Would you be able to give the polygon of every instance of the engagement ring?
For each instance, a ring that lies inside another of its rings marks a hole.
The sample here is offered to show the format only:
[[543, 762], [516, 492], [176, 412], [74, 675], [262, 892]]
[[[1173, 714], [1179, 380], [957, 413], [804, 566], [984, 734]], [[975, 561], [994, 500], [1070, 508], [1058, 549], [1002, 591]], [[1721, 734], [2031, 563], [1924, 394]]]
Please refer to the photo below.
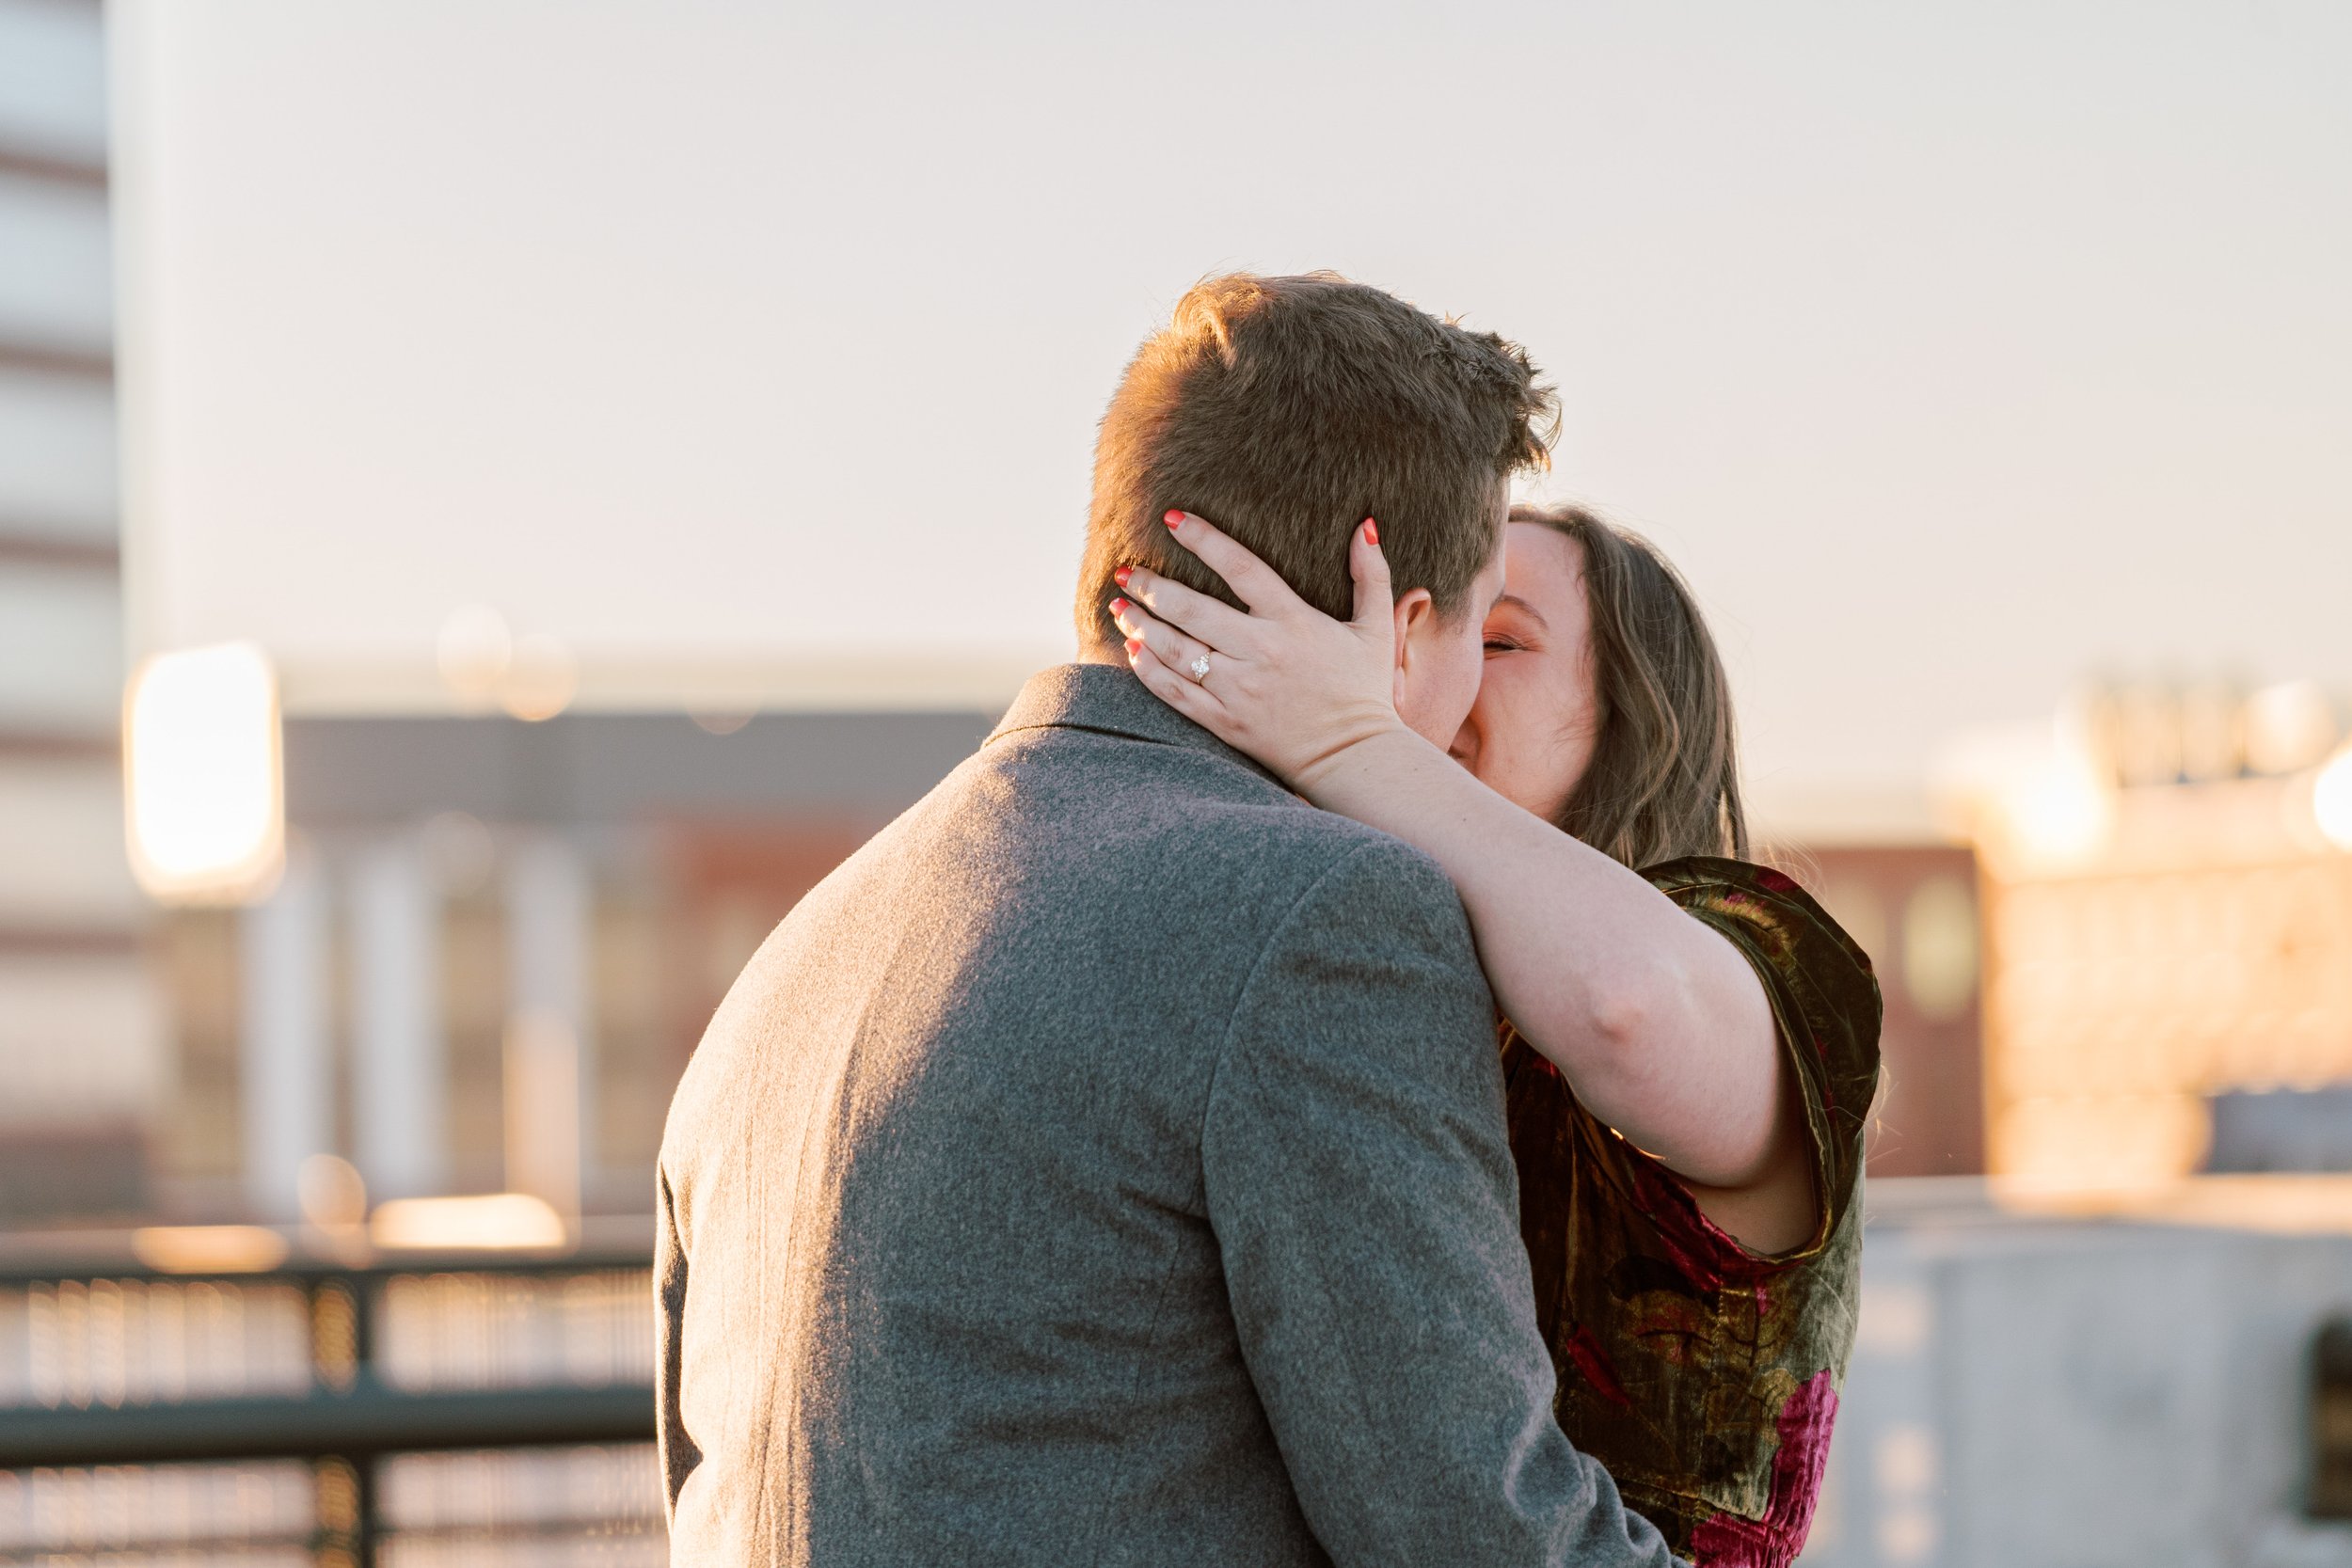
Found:
[[1210, 669], [1210, 658], [1205, 653], [1195, 658], [1188, 667], [1189, 673], [1196, 683], [1204, 682]]

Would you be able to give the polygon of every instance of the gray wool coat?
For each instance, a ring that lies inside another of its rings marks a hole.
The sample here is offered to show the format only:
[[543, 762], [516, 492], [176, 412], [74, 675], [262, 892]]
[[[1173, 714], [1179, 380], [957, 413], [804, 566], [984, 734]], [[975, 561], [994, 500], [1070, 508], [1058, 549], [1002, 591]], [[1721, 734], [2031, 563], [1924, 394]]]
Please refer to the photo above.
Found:
[[1665, 1564], [1666, 1548], [1552, 1419], [1553, 1372], [1536, 1330], [1488, 996], [1455, 893], [1432, 861], [1391, 837], [1309, 806], [1111, 666], [1063, 666], [1036, 676], [983, 749], [809, 894], [766, 942], [720, 1006], [675, 1095], [659, 1164], [660, 1432], [675, 1563], [865, 1565]]

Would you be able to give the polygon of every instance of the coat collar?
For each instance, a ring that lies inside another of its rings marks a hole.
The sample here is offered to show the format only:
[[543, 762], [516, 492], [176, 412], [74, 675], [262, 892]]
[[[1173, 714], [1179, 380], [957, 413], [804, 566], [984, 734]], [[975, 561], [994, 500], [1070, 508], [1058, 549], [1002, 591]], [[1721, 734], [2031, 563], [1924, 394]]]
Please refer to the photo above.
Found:
[[1018, 732], [1048, 728], [1073, 728], [1202, 752], [1232, 761], [1270, 780], [1274, 775], [1154, 697], [1129, 669], [1110, 664], [1071, 663], [1049, 668], [1032, 675], [988, 739], [989, 744]]

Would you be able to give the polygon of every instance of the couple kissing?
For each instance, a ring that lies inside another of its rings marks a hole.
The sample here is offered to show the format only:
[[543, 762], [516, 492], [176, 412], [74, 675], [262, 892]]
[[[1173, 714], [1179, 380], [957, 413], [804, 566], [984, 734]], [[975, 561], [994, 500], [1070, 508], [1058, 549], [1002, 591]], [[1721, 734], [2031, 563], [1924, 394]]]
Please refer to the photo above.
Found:
[[659, 1419], [674, 1561], [682, 1564], [1668, 1564], [1781, 1568], [1801, 1549], [1818, 1493], [1858, 1301], [1863, 1128], [1876, 1079], [1880, 1001], [1867, 958], [1788, 877], [1748, 862], [1728, 683], [1690, 591], [1647, 543], [1576, 508], [1512, 508], [1510, 480], [1547, 462], [1554, 404], [1524, 352], [1360, 284], [1322, 275], [1215, 277], [1195, 287], [1129, 364], [1101, 424], [1076, 607], [1080, 661], [1036, 674], [978, 752], [806, 895], [748, 964], [714, 1017], [672, 1104], [658, 1172]]

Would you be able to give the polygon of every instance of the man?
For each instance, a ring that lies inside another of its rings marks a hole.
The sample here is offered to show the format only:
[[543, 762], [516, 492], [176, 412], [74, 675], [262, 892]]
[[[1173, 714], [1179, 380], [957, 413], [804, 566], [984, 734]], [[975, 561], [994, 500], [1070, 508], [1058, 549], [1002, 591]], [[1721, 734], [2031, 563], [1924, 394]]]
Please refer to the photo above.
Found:
[[1398, 711], [1442, 745], [1473, 700], [1511, 472], [1541, 459], [1545, 396], [1523, 355], [1355, 283], [1324, 277], [1216, 278], [1195, 289], [1130, 365], [1102, 425], [1078, 611], [1083, 661], [1035, 676], [984, 749], [810, 894], [772, 935], [723, 1004], [676, 1095], [660, 1164], [660, 1426], [676, 1563], [1664, 1564], [1664, 1546], [1559, 1431], [1520, 1240], [1488, 996], [1455, 895], [1434, 863], [1393, 839], [1308, 806], [1140, 688], [1104, 610], [1122, 562], [1215, 587], [1160, 522], [1172, 508], [1211, 515], [1328, 611], [1348, 612], [1351, 531], [1374, 515], [1398, 588]]

